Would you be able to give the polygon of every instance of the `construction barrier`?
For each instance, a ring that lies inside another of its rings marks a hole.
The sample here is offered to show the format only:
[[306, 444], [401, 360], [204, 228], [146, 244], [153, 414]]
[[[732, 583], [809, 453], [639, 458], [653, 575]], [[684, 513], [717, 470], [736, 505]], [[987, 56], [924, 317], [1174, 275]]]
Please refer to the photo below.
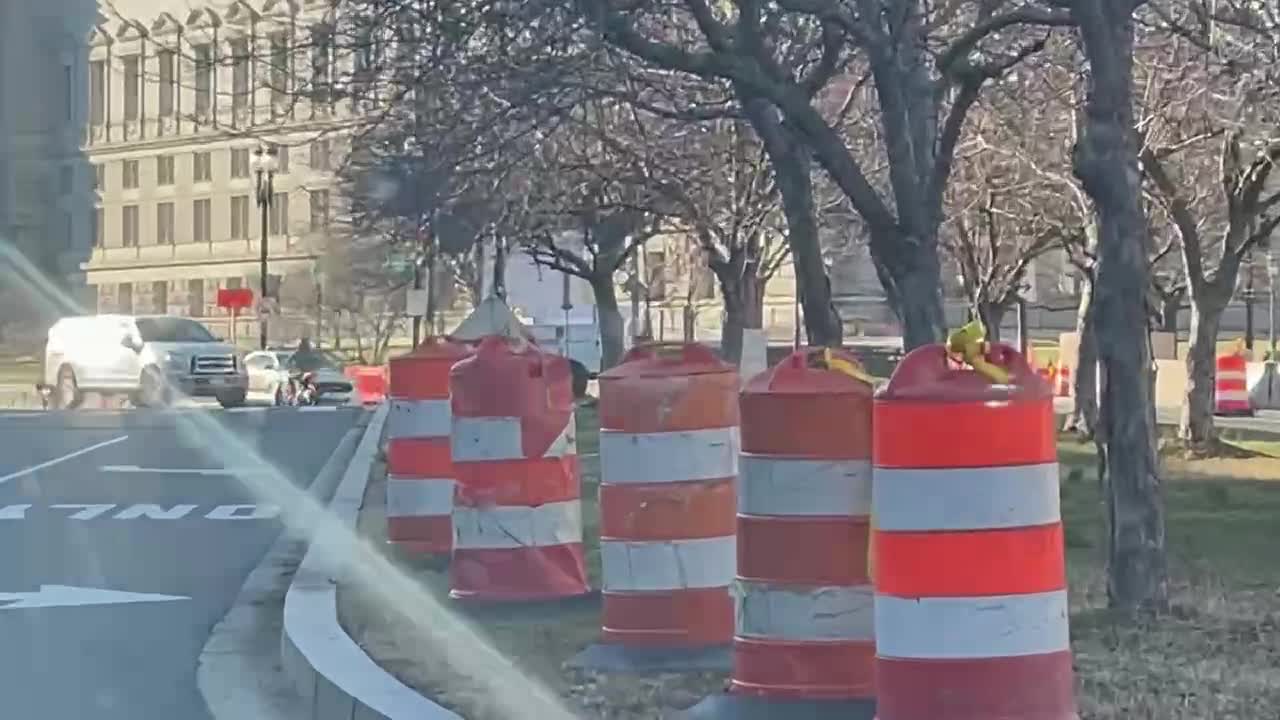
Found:
[[1253, 410], [1247, 385], [1247, 361], [1243, 353], [1238, 352], [1217, 357], [1216, 362], [1215, 395], [1215, 415], [1253, 415]]
[[344, 374], [352, 381], [354, 400], [359, 403], [366, 404], [375, 404], [383, 402], [386, 398], [388, 385], [388, 371], [386, 367], [376, 366], [349, 365], [345, 367]]
[[462, 600], [495, 601], [527, 601], [577, 596], [588, 592], [583, 554], [579, 465], [576, 450], [570, 365], [563, 357], [543, 353], [523, 340], [491, 335], [481, 340], [472, 356], [455, 364], [450, 373], [452, 423], [451, 450], [456, 486], [453, 520], [454, 548], [450, 571], [451, 597]]
[[634, 347], [618, 365], [599, 376], [601, 486], [600, 490], [603, 611], [601, 641], [574, 659], [576, 665], [606, 669], [653, 669], [728, 668], [728, 647], [734, 632], [734, 607], [729, 588], [734, 578], [736, 505], [734, 485], [738, 470], [738, 374], [733, 366], [723, 363], [706, 345], [690, 344], [653, 344]]
[[847, 720], [860, 710], [868, 717], [873, 708], [875, 665], [873, 591], [867, 568], [872, 481], [872, 383], [850, 353], [819, 348], [801, 350], [748, 381], [740, 395], [742, 452], [739, 473], [736, 620], [729, 694], [708, 698], [694, 717], [740, 718], [749, 708], [762, 715], [785, 713], [799, 701], [833, 701], [803, 717]]
[[995, 344], [972, 356], [969, 367], [957, 365], [942, 346], [924, 346], [906, 355], [874, 402], [874, 545], [878, 720], [1077, 720], [1074, 697], [1052, 393], [1011, 346]]
[[449, 393], [449, 372], [454, 363], [470, 355], [466, 347], [444, 340], [429, 338], [411, 353], [391, 359], [389, 365], [389, 395], [386, 506], [388, 540], [409, 551], [417, 553], [448, 554], [452, 547], [452, 521], [454, 485], [450, 456], [451, 419]]
[[1070, 367], [1064, 364], [1058, 369], [1056, 379], [1057, 386], [1055, 394], [1059, 397], [1072, 397], [1074, 390], [1072, 383], [1071, 371]]

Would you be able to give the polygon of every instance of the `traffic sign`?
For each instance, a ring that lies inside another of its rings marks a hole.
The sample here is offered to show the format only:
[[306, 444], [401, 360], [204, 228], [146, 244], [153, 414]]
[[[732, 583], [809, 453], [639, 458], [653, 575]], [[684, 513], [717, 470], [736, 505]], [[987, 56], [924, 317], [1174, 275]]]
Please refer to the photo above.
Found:
[[252, 290], [247, 288], [224, 288], [217, 291], [217, 306], [221, 308], [236, 310], [251, 307], [253, 304], [254, 294]]

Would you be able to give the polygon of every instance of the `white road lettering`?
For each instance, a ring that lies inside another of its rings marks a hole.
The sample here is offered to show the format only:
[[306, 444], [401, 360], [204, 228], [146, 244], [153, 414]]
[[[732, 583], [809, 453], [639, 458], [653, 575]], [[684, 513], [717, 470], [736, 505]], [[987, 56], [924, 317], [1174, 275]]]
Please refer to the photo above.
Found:
[[30, 504], [18, 504], [16, 505], [10, 505], [0, 508], [0, 520], [18, 520], [25, 519], [26, 511], [33, 506]]
[[215, 508], [204, 516], [208, 519], [219, 520], [261, 520], [272, 519], [279, 515], [280, 510], [277, 506], [269, 505], [223, 505]]
[[49, 507], [56, 509], [79, 509], [79, 511], [70, 515], [68, 519], [79, 520], [91, 520], [107, 512], [116, 507], [116, 504], [56, 504]]
[[129, 507], [114, 515], [114, 519], [136, 519], [142, 517], [158, 520], [173, 520], [180, 519], [196, 509], [197, 505], [191, 504], [181, 504], [167, 510], [160, 505], [148, 504], [137, 504]]
[[122, 442], [128, 439], [127, 434], [113, 439], [88, 446], [72, 452], [0, 477], [0, 484], [17, 478], [22, 477], [75, 458], [93, 451]]
[[108, 473], [125, 473], [148, 474], [218, 476], [245, 476], [265, 471], [259, 468], [146, 468], [133, 465], [108, 465], [99, 467], [100, 471]]

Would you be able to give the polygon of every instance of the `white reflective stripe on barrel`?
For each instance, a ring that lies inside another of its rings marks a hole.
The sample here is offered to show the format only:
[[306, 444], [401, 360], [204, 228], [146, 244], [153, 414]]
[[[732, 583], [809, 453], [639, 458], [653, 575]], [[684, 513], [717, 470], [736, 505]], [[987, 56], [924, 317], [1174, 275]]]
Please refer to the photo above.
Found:
[[579, 500], [547, 503], [536, 507], [492, 506], [481, 508], [456, 506], [452, 514], [455, 534], [454, 550], [512, 549], [570, 544], [582, 542], [581, 505]]
[[872, 641], [875, 635], [874, 594], [872, 586], [819, 586], [813, 587], [782, 585], [739, 580], [736, 589], [736, 634], [745, 637], [767, 639], [774, 638], [789, 641]]
[[602, 429], [599, 436], [601, 471], [601, 482], [608, 484], [681, 482], [735, 477], [738, 471], [739, 439], [737, 426], [707, 429], [650, 433], [632, 433]]
[[1241, 390], [1215, 390], [1215, 400], [1222, 401], [1244, 402], [1249, 399], [1247, 391]]
[[875, 468], [874, 473], [874, 493], [873, 504], [876, 527], [882, 531], [974, 530], [1023, 527], [1050, 524], [1060, 521], [1059, 470], [1057, 462], [1032, 465], [997, 467], [933, 469]]
[[434, 516], [450, 515], [453, 509], [454, 480], [448, 479], [414, 479], [391, 476], [387, 479], [386, 498], [386, 516], [393, 517]]
[[448, 437], [451, 432], [451, 408], [449, 399], [418, 400], [392, 399], [387, 418], [388, 437], [392, 439], [430, 437]]
[[877, 637], [877, 655], [886, 658], [917, 659], [968, 659], [1022, 656], [1063, 651], [1069, 649], [1068, 598], [1066, 590], [1032, 594], [984, 597], [902, 598], [880, 594], [875, 597], [876, 627], [894, 629]]
[[600, 548], [603, 571], [603, 590], [617, 592], [667, 591], [700, 588], [727, 587], [733, 582], [736, 566], [736, 538], [732, 536], [679, 540], [625, 541], [601, 539]]
[[452, 421], [451, 444], [451, 457], [454, 462], [475, 462], [524, 459], [520, 417], [465, 417], [453, 416]]
[[738, 512], [745, 515], [774, 516], [866, 516], [870, 514], [872, 501], [872, 468], [870, 460], [805, 460], [743, 453], [740, 460], [738, 495]]

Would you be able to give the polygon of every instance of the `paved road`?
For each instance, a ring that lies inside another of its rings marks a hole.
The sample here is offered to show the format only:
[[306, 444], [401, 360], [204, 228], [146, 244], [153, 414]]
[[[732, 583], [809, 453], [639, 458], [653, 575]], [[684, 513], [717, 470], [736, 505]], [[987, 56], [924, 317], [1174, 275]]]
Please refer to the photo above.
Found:
[[[18, 720], [206, 720], [210, 717], [195, 684], [195, 663], [213, 625], [223, 617], [247, 576], [279, 533], [278, 509], [258, 502], [228, 470], [264, 460], [277, 466], [297, 487], [309, 486], [345, 433], [358, 424], [363, 412], [356, 407], [307, 412], [292, 408], [264, 408], [233, 412], [192, 409], [176, 411], [102, 411], [94, 413], [0, 413], [0, 717]], [[216, 449], [231, 444], [221, 432], [193, 431], [195, 415], [214, 419], [242, 445], [231, 456]]]

